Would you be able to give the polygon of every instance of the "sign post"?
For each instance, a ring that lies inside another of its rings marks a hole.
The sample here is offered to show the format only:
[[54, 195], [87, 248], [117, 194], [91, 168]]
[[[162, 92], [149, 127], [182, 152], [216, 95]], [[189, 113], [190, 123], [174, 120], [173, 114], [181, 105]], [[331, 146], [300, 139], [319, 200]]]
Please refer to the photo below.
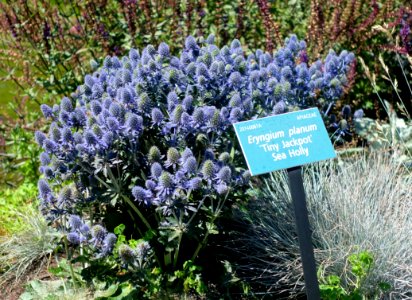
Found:
[[299, 111], [253, 120], [236, 123], [234, 127], [249, 169], [253, 176], [283, 169], [287, 169], [297, 228], [307, 297], [310, 300], [320, 300], [320, 294], [310, 228], [304, 188], [301, 169], [301, 165], [332, 158], [336, 155], [319, 112], [316, 108]]
[[301, 166], [287, 169], [288, 172], [289, 182], [291, 192], [295, 215], [296, 224], [300, 248], [306, 290], [307, 298], [310, 300], [320, 299], [320, 294], [317, 276], [316, 264], [313, 247], [311, 239], [311, 233], [306, 202], [305, 192], [304, 189], [301, 171]]

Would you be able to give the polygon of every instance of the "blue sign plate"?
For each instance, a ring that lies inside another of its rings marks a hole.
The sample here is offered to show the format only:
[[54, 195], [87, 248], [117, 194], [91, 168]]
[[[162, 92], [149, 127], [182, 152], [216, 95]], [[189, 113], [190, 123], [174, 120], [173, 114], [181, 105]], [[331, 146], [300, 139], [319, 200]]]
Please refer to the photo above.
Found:
[[273, 171], [289, 168], [336, 157], [336, 154], [333, 147], [320, 114], [317, 108], [311, 108], [309, 109], [241, 122], [234, 124], [235, 131], [246, 159], [249, 169], [252, 175], [264, 174]]

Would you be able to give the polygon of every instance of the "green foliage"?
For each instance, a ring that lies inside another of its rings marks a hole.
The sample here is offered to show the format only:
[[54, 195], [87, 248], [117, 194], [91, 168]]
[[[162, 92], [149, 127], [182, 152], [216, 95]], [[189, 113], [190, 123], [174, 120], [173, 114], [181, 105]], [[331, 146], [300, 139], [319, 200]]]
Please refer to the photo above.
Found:
[[[410, 166], [412, 162], [412, 122], [410, 110], [412, 102], [408, 101], [408, 97], [412, 97], [412, 88], [411, 73], [412, 61], [411, 57], [407, 56], [408, 62], [397, 53], [395, 53], [392, 58], [396, 58], [398, 66], [401, 70], [403, 83], [404, 93], [400, 90], [398, 80], [390, 70], [381, 54], [379, 55], [378, 60], [385, 74], [381, 76], [385, 81], [389, 83], [395, 95], [396, 106], [387, 101], [382, 91], [381, 85], [377, 80], [377, 75], [373, 72], [370, 69], [362, 59], [360, 61], [363, 67], [365, 74], [369, 80], [374, 92], [380, 101], [384, 109], [387, 116], [387, 122], [376, 120], [369, 118], [363, 118], [355, 120], [355, 132], [362, 138], [366, 140], [371, 149], [383, 151], [391, 151], [394, 158]], [[388, 30], [387, 26], [376, 26], [376, 30], [383, 32], [392, 42], [394, 40], [392, 31]], [[399, 112], [402, 117], [398, 117]]]
[[308, 12], [310, 9], [310, 1], [304, 0], [290, 0], [288, 1], [272, 1], [270, 8], [270, 11], [279, 25], [282, 36], [287, 36], [291, 32], [295, 33], [298, 37], [303, 38], [306, 36], [309, 16]]
[[[113, 255], [100, 258], [96, 258], [84, 245], [81, 255], [75, 256], [69, 261], [61, 260], [57, 268], [51, 268], [49, 271], [56, 276], [67, 279], [74, 283], [80, 283], [81, 286], [91, 285], [96, 291], [94, 296], [98, 299], [127, 299], [132, 296], [147, 299], [153, 299], [169, 293], [178, 293], [203, 295], [207, 290], [201, 275], [202, 267], [194, 265], [192, 261], [186, 261], [183, 265], [183, 270], [177, 270], [171, 275], [167, 271], [155, 266], [157, 259], [151, 249], [145, 254], [141, 254], [143, 250], [137, 251], [138, 248], [144, 246], [144, 239], [137, 240], [131, 239], [127, 240], [124, 234], [125, 227], [122, 223], [114, 229], [114, 232], [118, 238], [114, 248]], [[129, 254], [135, 257], [127, 256], [127, 261], [125, 260], [124, 247], [134, 252]], [[150, 240], [151, 236], [145, 236]], [[73, 256], [75, 254], [68, 250]]]
[[184, 43], [183, 37], [190, 34], [199, 35], [217, 34], [220, 44], [225, 44], [234, 38], [241, 38], [243, 42], [253, 45], [254, 49], [264, 46], [264, 35], [265, 29], [258, 7], [254, 1], [174, 1], [167, 4], [160, 1], [131, 1], [127, 3], [120, 1], [71, 1], [69, 5], [66, 1], [58, 0], [53, 2], [42, 0], [35, 3], [30, 2], [26, 3], [14, 2], [3, 3], [0, 9], [1, 36], [0, 55], [0, 73], [6, 74], [5, 79], [15, 83], [16, 87], [22, 89], [21, 94], [36, 102], [39, 97], [46, 94], [51, 104], [55, 102], [55, 95], [67, 95], [75, 90], [84, 76], [94, 70], [95, 62], [101, 62], [101, 58], [111, 54], [122, 55], [131, 48], [141, 48], [148, 44], [158, 45], [160, 41], [166, 41], [178, 48]]
[[368, 144], [373, 150], [384, 151], [392, 150], [395, 158], [401, 162], [408, 164], [412, 164], [412, 121], [410, 120], [405, 121], [404, 119], [398, 117], [395, 111], [388, 102], [385, 102], [386, 107], [389, 114], [388, 124], [369, 118], [363, 118], [354, 120], [355, 126], [355, 132], [362, 138], [366, 140]]
[[125, 282], [124, 283], [118, 284], [113, 284], [108, 287], [104, 290], [97, 290], [94, 294], [94, 299], [97, 300], [119, 300], [136, 299], [136, 291], [132, 284]]
[[201, 295], [205, 293], [207, 289], [201, 277], [200, 271], [203, 269], [199, 266], [194, 265], [192, 261], [188, 259], [183, 265], [183, 270], [179, 270], [174, 273], [175, 277], [169, 278], [169, 281], [175, 281], [175, 279], [180, 279], [183, 283], [183, 291], [187, 293], [194, 290], [197, 294]]
[[6, 124], [0, 124], [0, 132], [4, 132], [6, 135], [5, 142], [5, 146], [0, 154], [0, 164], [1, 168], [0, 173], [0, 184], [2, 185], [6, 184], [15, 187], [24, 180], [28, 182], [36, 182], [38, 178], [38, 170], [39, 166], [38, 157], [40, 153], [40, 148], [34, 141], [34, 133], [31, 129], [31, 124], [23, 125], [17, 123], [9, 129]]
[[370, 291], [371, 287], [367, 293], [362, 288], [363, 283], [367, 278], [372, 268], [374, 263], [372, 254], [367, 251], [362, 251], [350, 255], [347, 260], [350, 265], [350, 274], [344, 275], [351, 277], [351, 280], [344, 280], [349, 283], [346, 287], [342, 285], [340, 276], [334, 275], [327, 275], [326, 277], [322, 274], [318, 275], [320, 283], [320, 290], [322, 299], [329, 300], [351, 300], [374, 299], [378, 299], [382, 292], [386, 292], [390, 290], [390, 284], [379, 282], [372, 294]]
[[26, 181], [16, 188], [4, 188], [0, 190], [0, 210], [2, 213], [0, 220], [0, 234], [13, 234], [30, 228], [30, 223], [26, 223], [26, 216], [34, 213], [37, 209], [36, 205], [37, 187], [34, 183]]

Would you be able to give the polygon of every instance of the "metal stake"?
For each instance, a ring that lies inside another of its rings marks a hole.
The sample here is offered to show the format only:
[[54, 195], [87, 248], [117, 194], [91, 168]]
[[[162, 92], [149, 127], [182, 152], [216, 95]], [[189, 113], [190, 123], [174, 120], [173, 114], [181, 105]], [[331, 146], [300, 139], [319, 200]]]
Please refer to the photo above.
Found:
[[287, 169], [288, 173], [290, 189], [294, 207], [296, 224], [300, 248], [307, 298], [309, 300], [320, 300], [320, 292], [317, 277], [317, 273], [316, 264], [314, 256], [314, 251], [311, 238], [311, 233], [306, 202], [305, 192], [304, 190], [301, 167], [299, 166]]

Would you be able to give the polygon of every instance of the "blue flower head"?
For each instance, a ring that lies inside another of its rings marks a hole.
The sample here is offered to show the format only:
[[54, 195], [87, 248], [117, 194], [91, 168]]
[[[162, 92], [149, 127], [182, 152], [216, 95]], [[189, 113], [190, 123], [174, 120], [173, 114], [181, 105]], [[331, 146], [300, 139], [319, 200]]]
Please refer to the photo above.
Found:
[[40, 107], [41, 110], [45, 118], [53, 118], [53, 112], [52, 108], [51, 108], [47, 105], [46, 104], [42, 104]]
[[55, 153], [58, 149], [58, 144], [55, 142], [51, 140], [46, 138], [43, 143], [43, 147], [46, 152], [50, 154]]
[[193, 156], [193, 153], [191, 149], [186, 147], [181, 156], [182, 156], [182, 159], [184, 163], [188, 158], [189, 158]]
[[230, 161], [230, 154], [228, 152], [224, 152], [220, 154], [218, 160], [221, 162], [226, 164], [227, 163]]
[[139, 202], [140, 203], [144, 203], [145, 205], [149, 205], [151, 201], [150, 200], [152, 199], [150, 199], [152, 195], [151, 192], [139, 186], [135, 186], [132, 190], [132, 195], [134, 196], [135, 200]]
[[187, 184], [188, 188], [192, 190], [197, 190], [201, 188], [202, 184], [202, 179], [199, 177], [195, 177], [191, 179], [190, 179]]
[[211, 34], [207, 37], [207, 38], [205, 42], [210, 45], [213, 45], [215, 41], [215, 35]]
[[151, 114], [152, 119], [152, 123], [156, 125], [160, 125], [164, 119], [164, 115], [163, 114], [159, 108], [156, 107], [152, 109]]
[[66, 144], [72, 142], [73, 140], [73, 135], [71, 129], [68, 127], [64, 127], [61, 131], [61, 138], [62, 142]]
[[116, 103], [117, 102], [112, 102], [110, 105], [109, 110], [110, 113], [113, 117], [121, 119], [123, 115], [123, 110], [120, 104]]
[[97, 136], [91, 131], [89, 130], [87, 130], [84, 134], [83, 136], [86, 144], [89, 146], [93, 146], [97, 144], [98, 140]]
[[230, 168], [231, 167], [225, 166], [221, 168], [217, 174], [216, 177], [219, 182], [222, 182], [229, 183], [231, 179], [232, 172]]
[[82, 220], [81, 219], [78, 215], [71, 215], [69, 218], [69, 224], [71, 229], [74, 230], [80, 230], [80, 228], [84, 225]]
[[51, 160], [49, 155], [47, 153], [43, 152], [40, 155], [40, 162], [42, 166], [46, 166], [50, 164]]
[[155, 181], [148, 179], [147, 181], [146, 179], [145, 185], [146, 189], [152, 191], [154, 191], [156, 189], [157, 185]]
[[107, 128], [112, 131], [116, 131], [119, 130], [120, 126], [119, 121], [114, 117], [108, 117], [106, 120]]
[[52, 123], [50, 127], [49, 136], [53, 141], [58, 143], [59, 142], [61, 138], [61, 134], [60, 129], [57, 125], [56, 123]]
[[159, 162], [154, 162], [151, 166], [151, 177], [154, 178], [159, 178], [163, 171], [163, 169]]
[[71, 244], [75, 245], [79, 245], [80, 243], [80, 237], [78, 233], [74, 232], [69, 232], [71, 233], [67, 234], [67, 239]]
[[95, 244], [100, 243], [102, 243], [106, 236], [107, 232], [105, 228], [103, 226], [99, 225], [94, 225], [91, 229], [91, 235], [93, 239], [92, 239]]
[[181, 123], [181, 119], [184, 112], [183, 106], [179, 104], [179, 105], [176, 106], [172, 113], [172, 122], [176, 124], [177, 124]]
[[140, 59], [140, 55], [138, 50], [132, 48], [129, 53], [129, 58], [134, 61], [138, 61]]
[[39, 131], [36, 131], [35, 134], [35, 139], [38, 145], [42, 146], [44, 141], [45, 141], [47, 137], [46, 136], [43, 132]]
[[188, 36], [185, 41], [185, 46], [187, 50], [195, 50], [199, 47], [198, 46], [194, 37], [192, 36]]
[[150, 97], [149, 97], [147, 93], [142, 93], [139, 98], [138, 105], [139, 109], [144, 112], [150, 112], [151, 108], [152, 108], [153, 104]]
[[177, 71], [178, 70], [173, 68], [169, 70], [168, 77], [168, 82], [173, 85], [177, 83], [179, 79], [179, 72]]
[[240, 73], [236, 71], [236, 72], [231, 73], [229, 77], [228, 82], [231, 86], [236, 87], [240, 87], [240, 86], [242, 83], [242, 77]]
[[351, 115], [351, 109], [350, 105], [344, 105], [344, 107], [342, 109], [342, 117], [345, 119], [349, 119], [349, 118]]
[[192, 117], [193, 115], [193, 120], [195, 124], [195, 125], [200, 126], [204, 124], [206, 120], [205, 114], [203, 108], [204, 107], [196, 107], [194, 111]]
[[196, 157], [190, 156], [184, 161], [183, 166], [184, 171], [188, 173], [195, 173], [197, 169], [197, 162], [195, 158]]
[[52, 195], [52, 192], [50, 187], [47, 181], [43, 179], [40, 179], [38, 182], [38, 187], [39, 193], [40, 198], [45, 201], [49, 201]]
[[112, 253], [117, 239], [116, 235], [112, 233], [108, 233], [105, 238], [104, 237], [101, 253], [102, 251], [102, 256], [105, 256]]
[[70, 203], [73, 199], [73, 191], [71, 187], [70, 186], [66, 186], [61, 189], [61, 190], [58, 197], [59, 204], [64, 205], [68, 204], [69, 201]]
[[228, 190], [229, 190], [228, 186], [224, 183], [219, 183], [219, 184], [215, 186], [215, 188], [218, 194], [221, 195], [227, 194]]
[[143, 118], [133, 113], [131, 113], [127, 115], [126, 120], [126, 128], [131, 131], [135, 132], [139, 132], [143, 130]]
[[69, 98], [65, 97], [64, 96], [62, 100], [61, 101], [61, 105], [60, 103], [61, 110], [67, 112], [71, 112], [73, 111], [73, 107], [72, 102]]
[[166, 189], [169, 189], [173, 187], [173, 177], [169, 172], [165, 171], [163, 171], [160, 176], [159, 179], [159, 184], [162, 188]]
[[356, 119], [360, 119], [363, 118], [364, 114], [364, 111], [361, 109], [359, 109], [355, 111], [353, 116], [355, 120]]
[[159, 44], [158, 51], [159, 55], [161, 55], [163, 57], [168, 57], [170, 56], [170, 52], [169, 47], [166, 43], [163, 42]]

